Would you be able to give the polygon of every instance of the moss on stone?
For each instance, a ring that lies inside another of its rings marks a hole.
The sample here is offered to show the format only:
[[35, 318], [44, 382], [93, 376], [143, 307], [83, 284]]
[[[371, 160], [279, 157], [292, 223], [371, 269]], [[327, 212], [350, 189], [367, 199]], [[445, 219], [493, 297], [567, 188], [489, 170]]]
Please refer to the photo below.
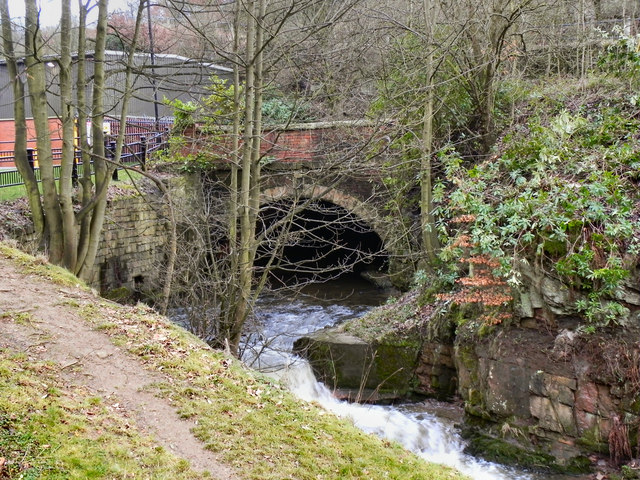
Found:
[[596, 452], [603, 454], [609, 454], [608, 443], [607, 439], [602, 437], [602, 435], [597, 427], [594, 427], [586, 431], [585, 431], [581, 437], [577, 439], [576, 443], [581, 446], [586, 447], [589, 451]]
[[581, 456], [583, 455], [572, 458], [565, 466], [561, 466], [561, 470], [565, 473], [571, 474], [575, 474], [586, 473], [590, 471], [591, 467], [591, 462], [587, 456]]
[[483, 404], [483, 398], [482, 394], [479, 390], [475, 389], [469, 389], [469, 393], [467, 401], [467, 403], [473, 406], [482, 406]]
[[616, 479], [625, 480], [636, 480], [640, 479], [640, 471], [627, 465], [623, 465], [620, 472], [620, 476], [616, 476], [612, 475], [610, 476], [611, 480], [618, 480]]
[[463, 436], [470, 442], [464, 452], [491, 461], [504, 464], [518, 465], [522, 467], [534, 470], [574, 474], [588, 472], [590, 463], [587, 457], [576, 457], [565, 465], [558, 464], [553, 456], [539, 450], [528, 450], [509, 441], [480, 433], [475, 429], [468, 429], [463, 430]]
[[456, 346], [455, 353], [456, 359], [465, 367], [469, 374], [470, 380], [473, 386], [478, 386], [479, 380], [477, 366], [478, 362], [478, 358], [473, 344], [457, 344]]
[[629, 408], [630, 413], [634, 414], [635, 415], [640, 415], [640, 396], [638, 397], [637, 397], [630, 403]]
[[482, 323], [479, 327], [477, 331], [478, 338], [482, 338], [490, 336], [496, 329], [496, 325], [490, 325]]
[[126, 286], [122, 286], [108, 291], [102, 294], [103, 297], [121, 304], [128, 304], [133, 302], [134, 296], [134, 292]]
[[400, 347], [393, 345], [378, 344], [374, 348], [376, 349], [375, 366], [377, 377], [383, 381], [380, 390], [384, 392], [389, 390], [398, 391], [404, 394], [410, 389], [411, 380], [416, 367], [418, 355], [418, 346], [411, 347], [407, 346]]
[[465, 412], [471, 417], [473, 417], [487, 421], [490, 421], [494, 419], [491, 414], [488, 413], [485, 408], [483, 404], [472, 405], [465, 402]]

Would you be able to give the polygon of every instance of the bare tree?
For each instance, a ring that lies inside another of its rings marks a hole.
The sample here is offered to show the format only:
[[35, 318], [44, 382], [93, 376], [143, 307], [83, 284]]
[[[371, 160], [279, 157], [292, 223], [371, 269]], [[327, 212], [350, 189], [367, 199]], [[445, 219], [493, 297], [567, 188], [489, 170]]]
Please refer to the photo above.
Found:
[[[60, 36], [60, 51], [55, 55], [45, 55], [39, 13], [35, 0], [25, 0], [25, 56], [23, 64], [15, 56], [15, 41], [11, 34], [11, 22], [6, 2], [2, 2], [1, 16], [5, 54], [12, 77], [16, 131], [16, 161], [25, 181], [37, 234], [41, 236], [51, 261], [62, 265], [85, 279], [91, 279], [105, 212], [107, 189], [121, 150], [122, 135], [118, 140], [115, 162], [109, 163], [105, 156], [103, 130], [105, 73], [104, 73], [107, 12], [107, 0], [98, 0], [98, 15], [94, 48], [91, 105], [87, 100], [85, 93], [86, 77], [85, 73], [87, 41], [87, 11], [95, 5], [80, 2], [80, 22], [75, 39], [79, 49], [77, 63], [74, 67], [71, 50], [72, 40], [69, 34]], [[23, 133], [26, 128], [26, 115], [24, 108], [25, 91], [21, 81], [26, 76], [32, 116], [36, 132], [38, 161], [41, 174], [43, 195], [41, 200], [36, 180], [26, 161], [26, 140]], [[59, 182], [54, 177], [55, 163], [52, 152], [49, 120], [51, 107], [57, 112], [62, 134], [62, 148]], [[74, 123], [76, 116], [80, 119], [78, 126], [84, 169], [82, 184], [81, 205], [76, 204], [76, 193], [72, 180], [72, 174], [75, 158], [75, 138]], [[59, 28], [64, 32], [72, 33], [70, 0], [64, 0]], [[54, 64], [58, 72], [53, 90], [47, 70], [47, 64]], [[90, 119], [92, 142], [88, 141], [85, 119]], [[125, 93], [121, 119], [126, 118], [127, 97]], [[49, 106], [50, 99], [58, 96], [59, 104]], [[133, 67], [129, 63], [126, 84]], [[144, 2], [139, 5], [138, 24]], [[130, 50], [135, 50], [135, 37]]]
[[16, 44], [9, 12], [8, 0], [1, 0], [0, 5], [0, 13], [2, 28], [3, 49], [11, 82], [14, 100], [15, 140], [15, 162], [18, 170], [24, 179], [35, 231], [38, 236], [42, 236], [45, 228], [44, 216], [38, 186], [35, 175], [29, 164], [27, 156], [27, 132], [25, 94], [23, 79], [26, 74], [23, 63], [19, 61], [16, 51]]
[[[256, 262], [261, 244], [271, 242], [282, 245], [287, 237], [286, 230], [272, 225], [262, 230], [257, 230], [261, 209], [263, 154], [261, 146], [263, 131], [262, 108], [265, 92], [276, 75], [281, 62], [298, 43], [286, 45], [283, 38], [303, 40], [338, 21], [353, 5], [348, 1], [331, 10], [316, 0], [267, 2], [262, 0], [224, 4], [216, 11], [206, 10], [206, 15], [191, 15], [192, 11], [203, 6], [181, 2], [167, 2], [176, 22], [187, 25], [192, 32], [198, 32], [204, 42], [208, 42], [217, 55], [234, 66], [233, 107], [230, 112], [232, 129], [226, 155], [230, 163], [229, 187], [224, 197], [228, 212], [223, 223], [216, 222], [218, 233], [224, 240], [228, 261], [224, 263], [224, 281], [218, 283], [216, 299], [217, 314], [214, 344], [227, 347], [237, 354], [244, 325], [260, 290], [267, 281], [267, 274], [256, 278]], [[219, 45], [220, 35], [210, 33], [220, 31], [220, 19], [226, 19], [225, 25], [232, 27], [229, 45]], [[190, 233], [201, 239], [211, 256], [213, 246], [201, 233]], [[203, 260], [207, 268], [218, 270], [221, 264]], [[278, 220], [279, 226], [291, 221], [291, 213]], [[212, 272], [219, 280], [221, 272]], [[269, 267], [273, 260], [266, 260]], [[272, 237], [277, 230], [277, 239]]]

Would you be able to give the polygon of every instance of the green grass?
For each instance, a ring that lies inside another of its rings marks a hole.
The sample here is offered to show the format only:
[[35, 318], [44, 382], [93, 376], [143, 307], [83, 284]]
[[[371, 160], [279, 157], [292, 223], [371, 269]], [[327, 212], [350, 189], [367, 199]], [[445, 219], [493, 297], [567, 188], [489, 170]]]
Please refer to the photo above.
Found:
[[[16, 185], [18, 186], [0, 187], [0, 202], [11, 201], [20, 198], [26, 197], [26, 190], [24, 185]], [[119, 171], [119, 181], [112, 181], [112, 184], [117, 186], [124, 187], [132, 185], [132, 181], [140, 180], [143, 176], [139, 173], [130, 171], [129, 175], [124, 171]], [[40, 182], [39, 185], [40, 191], [42, 191]]]
[[70, 272], [63, 268], [51, 265], [44, 256], [32, 256], [14, 248], [8, 244], [0, 242], [0, 255], [10, 259], [26, 274], [35, 274], [48, 279], [57, 284], [66, 287], [74, 287], [89, 290], [85, 283]]
[[23, 353], [0, 348], [0, 461], [0, 478], [80, 480], [91, 479], [196, 479], [204, 477], [190, 469], [187, 463], [155, 445], [151, 439], [138, 434], [130, 420], [118, 414], [108, 405], [82, 387], [65, 385], [59, 376], [59, 366], [50, 363], [36, 362]]
[[0, 202], [4, 202], [14, 200], [19, 198], [26, 197], [26, 190], [24, 185], [17, 185], [19, 186], [3, 187], [0, 188]]
[[198, 425], [194, 432], [210, 449], [220, 454], [223, 460], [243, 473], [244, 478], [263, 480], [292, 478], [301, 480], [309, 479], [463, 479], [460, 474], [448, 468], [427, 463], [398, 445], [362, 432], [350, 422], [336, 417], [316, 405], [300, 401], [281, 385], [244, 368], [239, 362], [209, 348], [198, 339], [142, 306], [133, 309], [104, 303], [85, 308], [84, 316], [100, 326], [118, 341], [121, 346], [137, 356], [151, 369], [163, 371], [171, 380], [155, 385], [154, 391], [174, 403], [181, 417], [194, 419]]
[[5, 319], [9, 319], [21, 325], [28, 325], [32, 326], [37, 322], [33, 316], [29, 311], [5, 311], [0, 313], [0, 320]]
[[[460, 480], [467, 478], [452, 469], [428, 463], [398, 445], [364, 433], [347, 420], [337, 418], [316, 405], [300, 401], [281, 385], [246, 368], [220, 351], [214, 351], [199, 339], [142, 305], [131, 307], [97, 299], [92, 303], [76, 306], [69, 304], [68, 308], [77, 308], [87, 322], [110, 336], [113, 342], [137, 357], [150, 371], [163, 373], [167, 379], [151, 388], [157, 395], [168, 399], [182, 416], [197, 421], [195, 435], [245, 478], [262, 480], [277, 479], [403, 479]], [[11, 414], [27, 435], [50, 433], [42, 427], [45, 413], [60, 423], [50, 432], [68, 435], [70, 427], [82, 439], [110, 434], [104, 454], [78, 455], [83, 443], [66, 446], [60, 438], [37, 438], [30, 449], [34, 466], [43, 445], [55, 445], [65, 456], [57, 455], [38, 467], [41, 472], [52, 472], [37, 478], [123, 478], [119, 472], [128, 471], [120, 457], [117, 423], [110, 430], [100, 424], [79, 424], [74, 412], [81, 411], [89, 400], [79, 398], [80, 406], [66, 410], [59, 407], [58, 399], [66, 399], [68, 395], [51, 395], [51, 407], [43, 398], [43, 384], [52, 386], [52, 379], [34, 380], [43, 368], [24, 359], [5, 359], [2, 369], [26, 374], [33, 371], [34, 393], [25, 402], [25, 407]], [[147, 455], [154, 455], [136, 435], [135, 442], [123, 445], [122, 450], [132, 450], [136, 444]], [[172, 460], [160, 467], [159, 474], [145, 474], [147, 478], [162, 478], [170, 468], [178, 469]], [[20, 254], [12, 254], [25, 269], [25, 258]], [[33, 259], [35, 272], [40, 271], [39, 261]], [[0, 255], [7, 256], [8, 246], [0, 250]], [[44, 273], [50, 278], [58, 278], [58, 273]], [[15, 386], [20, 380], [13, 378], [7, 381]], [[144, 465], [155, 464], [156, 460], [144, 460]], [[11, 361], [21, 363], [16, 367], [9, 366]], [[28, 407], [30, 401], [35, 402], [35, 407]]]

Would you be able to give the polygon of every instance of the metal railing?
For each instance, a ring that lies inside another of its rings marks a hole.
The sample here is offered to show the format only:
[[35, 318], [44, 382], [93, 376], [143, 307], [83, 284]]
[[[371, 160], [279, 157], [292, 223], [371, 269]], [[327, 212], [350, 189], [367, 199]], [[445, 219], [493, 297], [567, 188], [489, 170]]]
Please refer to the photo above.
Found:
[[[135, 133], [126, 135], [120, 159], [120, 164], [131, 166], [138, 165], [145, 170], [147, 160], [152, 153], [166, 149], [168, 143], [169, 129], [159, 132], [145, 132], [145, 136]], [[0, 188], [21, 185], [25, 182], [15, 166], [15, 151], [0, 151]], [[36, 150], [28, 147], [27, 152], [28, 160], [38, 182], [42, 180]], [[83, 168], [81, 151], [76, 148], [74, 159], [74, 166], [72, 177], [74, 181], [83, 175]], [[54, 148], [52, 152], [54, 167], [54, 177], [57, 181], [60, 177], [62, 148]], [[115, 141], [110, 139], [105, 142], [105, 150], [107, 158], [114, 159]], [[113, 179], [118, 180], [117, 173], [120, 168], [114, 170]], [[132, 139], [137, 136], [137, 140]]]

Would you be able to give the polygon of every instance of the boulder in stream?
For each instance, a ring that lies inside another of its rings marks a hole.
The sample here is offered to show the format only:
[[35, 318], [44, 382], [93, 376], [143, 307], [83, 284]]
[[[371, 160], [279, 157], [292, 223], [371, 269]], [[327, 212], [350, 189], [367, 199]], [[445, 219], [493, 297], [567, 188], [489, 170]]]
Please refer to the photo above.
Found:
[[417, 347], [385, 344], [370, 344], [359, 338], [333, 328], [327, 328], [300, 338], [294, 343], [293, 352], [308, 360], [318, 380], [338, 393], [340, 397], [360, 402], [381, 402], [404, 398], [412, 392], [412, 383], [419, 352]]

